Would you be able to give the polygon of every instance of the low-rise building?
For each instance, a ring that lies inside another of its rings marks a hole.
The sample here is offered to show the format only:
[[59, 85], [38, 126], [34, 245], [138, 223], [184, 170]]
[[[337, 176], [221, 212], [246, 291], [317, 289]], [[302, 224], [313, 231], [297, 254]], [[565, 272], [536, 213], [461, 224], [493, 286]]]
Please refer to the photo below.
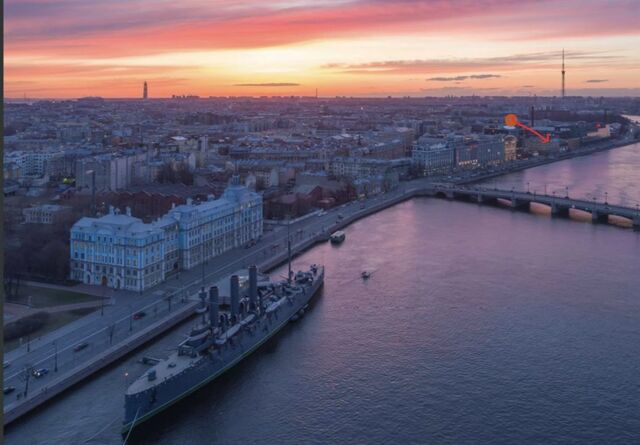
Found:
[[44, 204], [23, 209], [23, 215], [26, 223], [31, 224], [54, 224], [58, 222], [64, 217], [69, 215], [70, 207], [53, 204]]

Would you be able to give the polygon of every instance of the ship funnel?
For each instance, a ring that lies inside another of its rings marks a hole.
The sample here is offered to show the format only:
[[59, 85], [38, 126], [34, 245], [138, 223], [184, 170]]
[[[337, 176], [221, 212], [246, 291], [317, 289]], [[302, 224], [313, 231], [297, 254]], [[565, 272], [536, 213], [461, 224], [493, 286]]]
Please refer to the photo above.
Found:
[[232, 275], [230, 279], [230, 295], [231, 309], [231, 313], [237, 320], [239, 312], [239, 279], [238, 275]]
[[257, 268], [254, 264], [249, 267], [249, 295], [251, 308], [254, 309], [257, 307]]
[[209, 290], [209, 319], [211, 327], [214, 328], [218, 326], [219, 322], [219, 292], [217, 286], [212, 286]]

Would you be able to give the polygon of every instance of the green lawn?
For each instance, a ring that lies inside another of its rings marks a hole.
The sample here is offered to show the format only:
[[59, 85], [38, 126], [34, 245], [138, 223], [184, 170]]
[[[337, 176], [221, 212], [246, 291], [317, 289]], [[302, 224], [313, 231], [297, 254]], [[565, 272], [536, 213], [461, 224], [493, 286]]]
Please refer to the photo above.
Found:
[[99, 298], [94, 296], [72, 291], [60, 289], [52, 289], [41, 287], [26, 285], [20, 285], [18, 297], [7, 301], [9, 302], [25, 304], [29, 304], [29, 296], [31, 296], [30, 302], [32, 306], [38, 308], [42, 307], [55, 306], [70, 304], [93, 301], [99, 300]]
[[[87, 315], [98, 309], [77, 309], [75, 310], [56, 313], [51, 313], [47, 322], [41, 329], [31, 334], [31, 339], [35, 339], [45, 334], [53, 331], [63, 326]], [[20, 339], [15, 339], [13, 340], [4, 342], [4, 351], [7, 352], [20, 346]], [[26, 345], [26, 338], [23, 338], [23, 345]]]

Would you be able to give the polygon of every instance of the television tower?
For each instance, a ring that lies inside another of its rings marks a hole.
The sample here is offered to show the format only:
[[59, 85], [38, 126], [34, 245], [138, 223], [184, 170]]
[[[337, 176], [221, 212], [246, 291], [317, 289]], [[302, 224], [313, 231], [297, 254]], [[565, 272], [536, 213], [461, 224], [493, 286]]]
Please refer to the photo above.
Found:
[[562, 51], [562, 69], [561, 73], [562, 77], [561, 96], [563, 99], [565, 96], [565, 61], [564, 48]]
[[148, 99], [148, 88], [146, 80], [144, 83], [143, 90], [143, 99]]

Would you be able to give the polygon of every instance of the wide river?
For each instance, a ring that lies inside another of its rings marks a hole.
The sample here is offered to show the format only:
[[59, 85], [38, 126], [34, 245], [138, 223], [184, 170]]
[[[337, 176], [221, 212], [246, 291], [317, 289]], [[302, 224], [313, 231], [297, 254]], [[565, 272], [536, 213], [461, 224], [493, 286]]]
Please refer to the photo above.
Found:
[[[294, 261], [299, 268], [311, 263], [326, 264], [326, 282], [310, 313], [234, 370], [166, 412], [130, 438], [129, 443], [154, 444], [388, 444], [470, 444], [474, 443], [597, 444], [640, 444], [640, 234], [627, 229], [437, 199], [414, 199], [355, 223], [346, 229], [346, 242], [336, 247], [326, 243], [310, 250]], [[140, 351], [10, 428], [5, 439], [8, 444], [119, 444], [125, 381], [142, 373], [146, 367], [135, 362], [143, 353], [162, 357], [182, 339], [186, 326], [181, 326], [144, 351]], [[588, 157], [569, 160], [501, 178], [497, 184], [563, 190], [568, 185], [571, 196], [608, 193], [609, 201], [635, 206], [640, 200], [640, 145], [635, 145]], [[374, 272], [367, 282], [359, 278], [362, 270]]]

